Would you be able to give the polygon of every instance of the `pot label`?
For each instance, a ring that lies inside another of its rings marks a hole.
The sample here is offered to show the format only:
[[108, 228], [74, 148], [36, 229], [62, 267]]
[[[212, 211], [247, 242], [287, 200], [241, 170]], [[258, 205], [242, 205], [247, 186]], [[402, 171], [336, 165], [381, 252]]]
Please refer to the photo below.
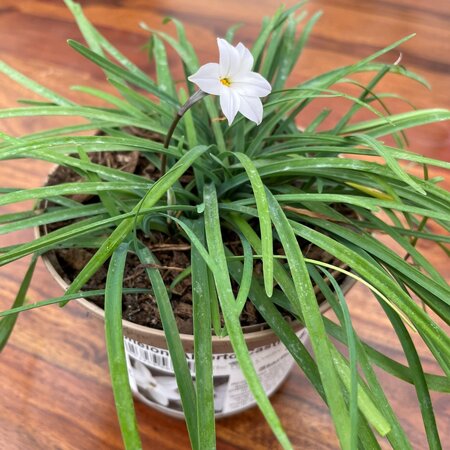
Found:
[[[130, 385], [132, 390], [137, 398], [146, 404], [174, 416], [183, 417], [181, 402], [170, 356], [167, 350], [147, 345], [126, 337], [124, 339]], [[232, 414], [255, 405], [256, 404], [237, 361], [234, 353], [213, 354], [214, 405], [216, 417]], [[280, 385], [286, 377], [293, 364], [293, 360], [289, 353], [281, 342], [277, 341], [268, 345], [254, 349], [250, 353], [256, 371], [267, 394], [272, 394]], [[194, 355], [187, 353], [186, 358], [195, 383], [195, 372]], [[304, 344], [307, 339], [307, 331], [303, 329], [296, 333]]]

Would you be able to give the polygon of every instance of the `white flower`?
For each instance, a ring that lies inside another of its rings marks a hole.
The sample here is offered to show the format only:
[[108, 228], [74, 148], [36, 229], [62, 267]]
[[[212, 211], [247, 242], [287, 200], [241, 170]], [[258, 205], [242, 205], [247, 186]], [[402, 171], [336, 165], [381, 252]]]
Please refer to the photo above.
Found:
[[203, 91], [209, 94], [219, 95], [221, 108], [230, 125], [233, 121], [238, 111], [257, 124], [261, 124], [263, 113], [263, 108], [260, 97], [266, 97], [271, 91], [271, 84], [259, 74], [251, 71], [254, 62], [253, 57], [249, 50], [241, 42], [235, 47], [223, 39], [218, 38], [219, 56], [219, 63], [209, 63], [204, 65], [194, 74], [187, 78]]

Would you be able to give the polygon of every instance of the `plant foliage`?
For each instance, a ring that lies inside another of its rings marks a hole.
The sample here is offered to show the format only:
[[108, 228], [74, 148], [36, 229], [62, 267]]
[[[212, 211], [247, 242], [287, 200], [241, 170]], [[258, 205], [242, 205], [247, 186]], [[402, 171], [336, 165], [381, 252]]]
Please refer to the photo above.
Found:
[[[375, 366], [415, 386], [430, 448], [441, 448], [429, 390], [450, 392], [450, 339], [440, 324], [450, 322], [450, 289], [444, 278], [416, 248], [417, 239], [430, 240], [448, 254], [450, 218], [450, 196], [434, 179], [428, 179], [428, 165], [449, 169], [450, 164], [407, 151], [404, 130], [420, 125], [450, 119], [450, 112], [442, 109], [414, 110], [392, 115], [383, 101], [394, 94], [375, 91], [383, 77], [393, 73], [426, 85], [422, 78], [399, 65], [378, 62], [378, 58], [407, 41], [411, 35], [349, 66], [338, 68], [286, 89], [285, 84], [303, 50], [319, 14], [308, 17], [300, 5], [276, 11], [274, 16], [265, 20], [252, 49], [257, 69], [275, 88], [266, 100], [262, 125], [257, 126], [240, 117], [230, 127], [221, 120], [216, 100], [210, 96], [184, 114], [167, 149], [161, 143], [176, 111], [192, 91], [192, 85], [176, 85], [168, 65], [167, 48], [179, 55], [187, 77], [198, 69], [198, 59], [180, 21], [172, 19], [177, 37], [143, 25], [150, 33], [148, 52], [156, 67], [156, 78], [152, 78], [124, 56], [88, 20], [77, 3], [66, 0], [88, 45], [69, 40], [69, 46], [102, 69], [115, 94], [79, 85], [75, 89], [103, 101], [106, 107], [82, 106], [36, 83], [1, 61], [0, 71], [42, 97], [43, 102], [28, 102], [22, 107], [0, 110], [0, 118], [40, 116], [71, 116], [85, 119], [84, 124], [50, 129], [18, 137], [2, 133], [0, 160], [27, 158], [48, 161], [69, 168], [84, 176], [86, 181], [29, 189], [2, 189], [0, 206], [29, 200], [52, 201], [52, 207], [0, 215], [0, 234], [72, 219], [77, 221], [31, 241], [0, 249], [1, 266], [32, 254], [33, 259], [12, 309], [0, 313], [0, 345], [4, 346], [20, 311], [100, 293], [106, 295], [106, 335], [112, 382], [126, 448], [139, 448], [140, 444], [129, 389], [123, 379], [126, 373], [120, 322], [123, 269], [127, 252], [134, 252], [144, 265], [158, 262], [140, 238], [155, 228], [167, 234], [180, 234], [191, 243], [196, 369], [202, 388], [198, 390], [192, 381], [162, 275], [157, 268], [146, 269], [159, 308], [176, 374], [192, 446], [195, 450], [215, 447], [211, 346], [211, 329], [228, 335], [252, 393], [283, 448], [292, 446], [262, 387], [249, 356], [239, 319], [244, 302], [249, 299], [281, 340], [329, 408], [342, 449], [378, 448], [377, 435], [386, 437], [394, 449], [412, 447], [376, 376]], [[354, 330], [345, 296], [331, 273], [337, 268], [302, 256], [299, 239], [321, 247], [349, 267], [347, 274], [369, 287], [373, 295], [367, 302], [379, 302], [401, 343], [408, 364], [403, 365], [364, 342]], [[93, 247], [98, 249], [63, 297], [25, 305], [25, 293], [32, 277], [36, 257], [50, 250], [65, 247]], [[164, 177], [154, 180], [96, 164], [89, 159], [94, 152], [137, 151], [158, 167], [163, 153], [169, 165]], [[322, 98], [348, 101], [348, 110], [339, 120], [331, 121], [326, 107], [315, 118], [302, 113], [308, 106]], [[414, 332], [422, 339], [441, 368], [441, 376], [425, 372], [410, 335]], [[313, 350], [309, 352], [283, 318], [282, 309], [287, 310], [308, 328]], [[111, 257], [106, 291], [81, 292], [87, 281]], [[323, 316], [319, 310], [313, 285], [318, 287], [335, 312], [337, 322]], [[235, 255], [222, 238], [232, 230], [241, 238], [243, 255]], [[388, 236], [409, 256], [403, 257], [375, 237], [376, 231]], [[93, 194], [96, 201], [86, 206], [71, 198], [71, 194]], [[402, 160], [423, 168], [423, 178], [406, 172]], [[130, 128], [145, 130], [158, 138], [153, 140], [131, 134]], [[183, 184], [180, 178], [187, 170], [194, 174], [192, 183]], [[263, 277], [253, 277], [253, 266], [262, 261]], [[366, 86], [359, 83], [356, 74], [373, 74]], [[344, 87], [350, 84], [361, 90], [358, 96], [349, 95]], [[274, 256], [274, 244], [283, 248], [285, 257]], [[232, 42], [236, 28], [231, 28], [226, 37]], [[240, 285], [237, 297], [232, 288], [232, 281]], [[225, 322], [225, 329], [220, 328], [219, 308]], [[359, 120], [361, 110], [371, 119]], [[90, 130], [91, 136], [79, 135]]]

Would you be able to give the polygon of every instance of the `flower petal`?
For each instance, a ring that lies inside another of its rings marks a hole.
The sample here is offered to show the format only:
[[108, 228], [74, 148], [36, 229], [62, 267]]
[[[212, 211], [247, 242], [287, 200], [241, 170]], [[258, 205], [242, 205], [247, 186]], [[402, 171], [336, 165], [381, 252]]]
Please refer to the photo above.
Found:
[[263, 115], [263, 106], [261, 101], [258, 97], [254, 97], [240, 96], [240, 102], [239, 111], [248, 119], [254, 122], [258, 125], [261, 123]]
[[249, 96], [254, 97], [264, 97], [271, 93], [272, 88], [270, 84], [264, 77], [259, 74], [255, 72], [249, 72], [245, 73], [241, 73], [232, 80], [232, 88], [241, 95]]
[[252, 54], [251, 53], [248, 48], [246, 48], [241, 42], [236, 46], [236, 50], [238, 51], [240, 58], [240, 66], [239, 73], [243, 74], [251, 71], [252, 68], [254, 63], [254, 59]]
[[223, 113], [228, 120], [229, 125], [231, 125], [239, 109], [240, 105], [240, 98], [238, 94], [231, 89], [227, 87], [223, 86], [222, 91], [220, 95], [220, 105]]
[[217, 38], [217, 41], [219, 49], [219, 73], [220, 77], [230, 77], [239, 71], [240, 63], [240, 56], [238, 51], [235, 47], [228, 43], [225, 39]]
[[219, 64], [215, 63], [207, 63], [199, 68], [197, 72], [192, 75], [188, 77], [188, 80], [194, 83], [203, 91], [209, 94], [219, 95], [221, 90], [222, 85], [220, 82], [219, 68]]

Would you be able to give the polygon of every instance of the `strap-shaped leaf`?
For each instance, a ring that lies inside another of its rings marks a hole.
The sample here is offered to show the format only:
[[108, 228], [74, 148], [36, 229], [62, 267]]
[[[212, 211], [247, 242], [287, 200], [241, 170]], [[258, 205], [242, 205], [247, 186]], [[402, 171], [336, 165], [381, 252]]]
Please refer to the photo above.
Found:
[[71, 47], [85, 57], [104, 69], [109, 73], [125, 81], [127, 81], [155, 95], [163, 101], [165, 101], [176, 107], [178, 106], [178, 102], [169, 95], [162, 91], [149, 79], [145, 79], [136, 75], [133, 73], [128, 71], [113, 63], [104, 57], [75, 41], [69, 39], [68, 43]]
[[413, 379], [423, 419], [425, 430], [430, 449], [437, 450], [441, 450], [442, 447], [435, 419], [431, 397], [424, 375], [422, 365], [413, 342], [406, 328], [395, 311], [387, 305], [380, 302], [393, 326], [406, 355]]
[[302, 312], [304, 322], [308, 330], [317, 360], [319, 372], [327, 400], [339, 439], [343, 448], [350, 448], [350, 421], [341, 386], [336, 370], [333, 364], [329, 346], [331, 345], [327, 336], [317, 301], [304, 260], [293, 230], [279, 204], [270, 192], [266, 189], [272, 220], [275, 226], [286, 255], [297, 295], [298, 306]]
[[[211, 301], [210, 297], [209, 272], [206, 262], [202, 258], [194, 244], [191, 249], [192, 279], [192, 292], [194, 339], [194, 352], [196, 383], [196, 408], [198, 431], [198, 441], [200, 449], [215, 449], [215, 432], [213, 364], [211, 324]], [[192, 230], [198, 237], [200, 242], [205, 243], [204, 221], [200, 219], [192, 223]]]
[[[196, 393], [177, 326], [171, 303], [168, 295], [167, 290], [159, 270], [147, 267], [146, 272], [151, 282], [161, 319], [166, 338], [168, 348], [173, 365], [179, 392], [182, 402], [183, 410], [191, 441], [192, 447], [195, 449], [200, 448], [198, 438], [199, 433], [197, 419]], [[142, 264], [147, 265], [158, 264], [157, 260], [146, 246], [136, 241], [135, 250]]]
[[[31, 262], [29, 266], [21, 284], [19, 290], [13, 303], [11, 309], [16, 310], [21, 307], [25, 303], [26, 299], [26, 294], [30, 285], [37, 261], [37, 255], [33, 255]], [[3, 317], [0, 321], [0, 353], [6, 345], [11, 334], [17, 320], [18, 314], [11, 314], [6, 317]]]
[[318, 232], [298, 223], [291, 222], [292, 228], [297, 235], [305, 238], [322, 248], [326, 248], [329, 253], [334, 255], [354, 269], [374, 286], [378, 289], [409, 318], [417, 330], [425, 341], [447, 375], [450, 379], [450, 367], [447, 362], [450, 361], [450, 339], [446, 333], [441, 328], [437, 327], [434, 321], [399, 287], [397, 283], [383, 271], [379, 269], [357, 253], [349, 248]]
[[124, 445], [127, 450], [138, 450], [142, 448], [137, 425], [134, 409], [133, 398], [129, 384], [122, 328], [122, 283], [125, 264], [128, 248], [128, 244], [121, 244], [113, 254], [109, 266], [106, 283], [105, 294], [105, 333], [108, 358], [111, 379], [115, 402]]
[[264, 185], [253, 162], [243, 153], [237, 152], [233, 154], [238, 158], [245, 170], [252, 187], [257, 208], [262, 241], [263, 270], [265, 289], [268, 296], [271, 297], [273, 290], [273, 249], [272, 228], [272, 224], [269, 212], [269, 208]]

